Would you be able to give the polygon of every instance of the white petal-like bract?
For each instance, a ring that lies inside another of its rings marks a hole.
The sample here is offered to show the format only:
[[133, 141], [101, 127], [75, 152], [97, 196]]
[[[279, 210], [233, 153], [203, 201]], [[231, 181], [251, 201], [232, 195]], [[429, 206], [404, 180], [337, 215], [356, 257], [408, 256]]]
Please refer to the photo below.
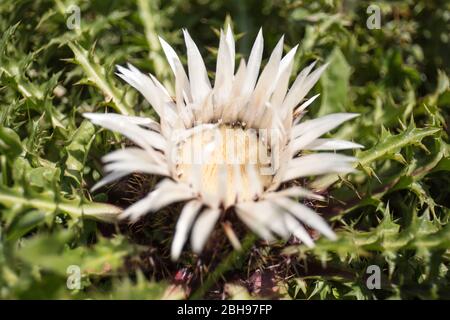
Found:
[[[327, 68], [328, 62], [314, 69], [315, 61], [302, 70], [289, 88], [289, 82], [294, 65], [296, 45], [283, 57], [284, 36], [280, 39], [260, 74], [263, 55], [263, 33], [259, 30], [247, 63], [243, 58], [235, 71], [235, 44], [232, 29], [228, 26], [225, 31], [221, 29], [214, 82], [210, 81], [200, 50], [187, 31], [183, 30], [187, 56], [187, 70], [174, 50], [164, 39], [158, 38], [174, 77], [175, 96], [171, 97], [165, 87], [151, 74], [147, 75], [131, 65], [117, 67], [117, 75], [141, 93], [157, 113], [159, 122], [149, 118], [108, 113], [84, 113], [85, 117], [98, 125], [121, 134], [135, 145], [114, 151], [104, 156], [106, 176], [94, 186], [93, 191], [134, 172], [162, 176], [163, 178], [147, 196], [133, 204], [121, 213], [120, 217], [135, 221], [144, 215], [177, 202], [186, 202], [178, 219], [171, 251], [172, 260], [178, 259], [189, 235], [192, 250], [198, 254], [202, 251], [218, 220], [230, 209], [254, 232], [269, 242], [277, 236], [285, 239], [293, 235], [310, 248], [315, 245], [305, 226], [315, 229], [330, 239], [336, 239], [336, 234], [318, 213], [298, 201], [302, 199], [324, 200], [322, 196], [310, 191], [296, 179], [333, 173], [344, 174], [354, 172], [356, 158], [331, 152], [337, 150], [358, 149], [364, 146], [350, 141], [321, 137], [344, 122], [357, 117], [352, 113], [338, 113], [303, 121], [306, 110], [320, 95], [304, 99]], [[235, 236], [231, 229], [226, 232]]]

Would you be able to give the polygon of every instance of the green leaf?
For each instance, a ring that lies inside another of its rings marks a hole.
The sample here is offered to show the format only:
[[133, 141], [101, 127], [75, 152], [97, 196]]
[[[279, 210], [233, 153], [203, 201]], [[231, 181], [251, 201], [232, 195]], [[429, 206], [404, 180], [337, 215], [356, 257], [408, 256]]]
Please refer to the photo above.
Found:
[[[375, 161], [396, 157], [394, 156], [399, 153], [401, 149], [409, 145], [417, 145], [421, 146], [421, 142], [425, 137], [434, 135], [440, 131], [440, 128], [416, 128], [412, 123], [406, 130], [396, 135], [393, 135], [387, 132], [381, 136], [381, 138], [376, 145], [369, 149], [364, 151], [359, 151], [356, 156], [357, 156], [358, 160], [355, 164], [355, 168], [359, 166], [362, 169], [367, 172], [373, 172], [372, 165]], [[311, 183], [311, 187], [320, 190], [325, 189], [340, 178], [336, 175], [330, 175], [317, 179]]]
[[75, 131], [70, 141], [65, 150], [67, 152], [66, 169], [65, 175], [74, 178], [81, 185], [83, 170], [85, 166], [86, 155], [89, 150], [92, 141], [94, 137], [95, 129], [94, 125], [88, 120], [84, 120], [81, 124], [79, 128]]
[[95, 62], [97, 60], [93, 53], [89, 54], [88, 51], [76, 42], [69, 42], [68, 45], [74, 54], [75, 60], [83, 69], [87, 77], [88, 83], [95, 86], [100, 89], [103, 93], [107, 102], [111, 102], [112, 107], [118, 112], [125, 115], [128, 115], [133, 113], [132, 109], [126, 105], [123, 98], [124, 94], [109, 81], [106, 74], [106, 70], [102, 66]]
[[419, 145], [423, 138], [434, 135], [442, 129], [438, 128], [417, 128], [410, 126], [407, 130], [399, 134], [395, 135], [390, 134], [382, 140], [377, 143], [374, 147], [368, 150], [359, 152], [357, 155], [359, 165], [363, 167], [370, 165], [374, 161], [382, 159], [388, 156], [394, 155], [400, 151], [404, 147], [408, 145]]
[[20, 138], [15, 131], [9, 128], [0, 126], [0, 153], [5, 155], [11, 159], [19, 155], [22, 151], [22, 146]]
[[136, 275], [136, 281], [129, 278], [121, 279], [116, 279], [113, 282], [113, 289], [104, 294], [97, 293], [95, 296], [100, 299], [127, 300], [135, 300], [158, 299], [162, 299], [166, 298], [171, 299], [174, 297], [172, 292], [178, 288], [170, 287], [164, 283], [158, 283], [147, 280], [140, 270]]
[[109, 204], [84, 201], [77, 199], [72, 200], [61, 198], [56, 198], [52, 193], [36, 193], [32, 195], [25, 194], [24, 191], [18, 188], [6, 188], [0, 185], [0, 203], [8, 207], [22, 206], [28, 208], [32, 208], [40, 210], [44, 212], [51, 213], [58, 211], [68, 214], [74, 218], [85, 218], [94, 219], [111, 222], [116, 221], [118, 215], [122, 210], [115, 206]]
[[25, 241], [18, 253], [18, 257], [25, 262], [35, 265], [63, 276], [67, 275], [67, 268], [72, 265], [79, 267], [82, 275], [100, 275], [109, 274], [115, 271], [122, 266], [126, 256], [136, 253], [125, 240], [124, 238], [119, 236], [111, 239], [100, 238], [100, 241], [90, 249], [79, 247], [73, 249], [68, 246], [74, 235], [68, 231], [60, 231], [60, 232], [49, 234], [42, 234]]
[[19, 217], [8, 227], [7, 232], [7, 240], [12, 241], [16, 240], [23, 236], [43, 222], [44, 222], [47, 215], [44, 213], [36, 210], [32, 210]]
[[321, 104], [318, 112], [318, 116], [326, 115], [330, 113], [343, 112], [348, 111], [349, 98], [349, 81], [351, 70], [342, 52], [337, 48], [335, 48], [328, 60], [330, 64], [322, 76], [320, 81], [322, 89], [321, 94]]
[[59, 168], [49, 167], [38, 167], [40, 168], [35, 168], [30, 170], [29, 173], [30, 185], [42, 188], [47, 187], [51, 187], [53, 181], [57, 181], [59, 178], [60, 170]]

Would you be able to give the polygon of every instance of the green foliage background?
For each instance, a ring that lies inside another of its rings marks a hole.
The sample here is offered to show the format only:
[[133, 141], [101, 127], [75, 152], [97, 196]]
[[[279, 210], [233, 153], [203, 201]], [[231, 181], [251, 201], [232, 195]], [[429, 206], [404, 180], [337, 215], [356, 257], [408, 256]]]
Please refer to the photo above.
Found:
[[[329, 299], [450, 298], [450, 209], [450, 167], [448, 129], [450, 95], [448, 74], [450, 70], [450, 2], [442, 0], [370, 1], [342, 0], [310, 1], [274, 0], [224, 1], [214, 0], [132, 1], [1, 0], [0, 9], [0, 298], [98, 298], [147, 299], [193, 297]], [[226, 245], [214, 252], [214, 261], [201, 260], [187, 252], [177, 264], [169, 263], [166, 247], [170, 244], [177, 208], [162, 213], [136, 228], [105, 224], [91, 219], [93, 214], [104, 214], [105, 219], [123, 203], [124, 194], [110, 192], [90, 193], [89, 188], [102, 176], [100, 156], [126, 142], [121, 137], [96, 128], [80, 116], [84, 112], [111, 110], [115, 112], [154, 116], [152, 110], [139, 94], [114, 76], [114, 65], [130, 62], [171, 85], [171, 76], [155, 36], [161, 35], [185, 57], [180, 28], [187, 28], [201, 49], [209, 69], [213, 71], [218, 41], [217, 30], [230, 22], [238, 38], [237, 49], [246, 58], [259, 27], [263, 26], [266, 48], [265, 59], [281, 35], [285, 34], [286, 50], [300, 43], [295, 65], [296, 73], [310, 60], [331, 61], [330, 67], [314, 90], [322, 94], [307, 115], [312, 117], [333, 112], [359, 112], [361, 116], [340, 128], [333, 135], [353, 140], [367, 147], [357, 153], [359, 173], [345, 177], [329, 176], [311, 180], [312, 185], [327, 192], [328, 202], [312, 204], [330, 220], [340, 239], [335, 243], [319, 238], [316, 249], [308, 249], [291, 241], [266, 245], [250, 234], [242, 234], [244, 251], [234, 252]], [[378, 265], [382, 272], [382, 289], [370, 291], [366, 285], [368, 265]], [[381, 8], [381, 30], [369, 30], [366, 26], [367, 8], [372, 2]], [[70, 291], [66, 286], [68, 265], [81, 266], [82, 288]], [[70, 3], [81, 7], [81, 29], [69, 30], [66, 25]], [[256, 274], [269, 281], [269, 287], [277, 292], [276, 296], [264, 294], [264, 288], [255, 289], [253, 280]], [[191, 278], [174, 287], [176, 270], [184, 270]]]

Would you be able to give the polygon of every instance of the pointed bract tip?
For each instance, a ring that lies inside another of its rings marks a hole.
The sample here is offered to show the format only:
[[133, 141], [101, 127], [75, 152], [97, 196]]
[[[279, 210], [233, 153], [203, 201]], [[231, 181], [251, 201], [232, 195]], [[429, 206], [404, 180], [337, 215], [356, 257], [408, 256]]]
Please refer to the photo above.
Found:
[[158, 35], [158, 39], [161, 45], [165, 45], [168, 44], [162, 37]]
[[329, 61], [327, 62], [321, 66], [320, 65], [320, 69], [321, 69], [325, 70], [330, 64], [332, 62]]
[[228, 23], [226, 28], [226, 32], [227, 34], [231, 34], [232, 36], [233, 32], [230, 24]]
[[94, 120], [92, 119], [95, 118], [95, 113], [85, 112], [87, 113], [83, 113], [82, 115], [85, 119], [86, 118], [90, 120]]
[[260, 28], [257, 34], [257, 36], [255, 40], [255, 42], [259, 41], [263, 41], [263, 33], [262, 28]]
[[335, 232], [330, 229], [327, 235], [326, 234], [327, 238], [328, 238], [333, 241], [336, 241], [338, 238]]
[[121, 73], [123, 73], [123, 70], [127, 69], [126, 68], [120, 65], [116, 64], [115, 66], [117, 70]]

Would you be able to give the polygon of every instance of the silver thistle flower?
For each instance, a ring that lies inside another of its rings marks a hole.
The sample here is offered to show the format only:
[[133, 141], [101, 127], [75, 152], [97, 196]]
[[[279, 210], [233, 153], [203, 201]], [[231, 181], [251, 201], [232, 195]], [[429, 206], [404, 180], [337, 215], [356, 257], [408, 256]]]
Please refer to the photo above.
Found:
[[134, 172], [141, 172], [165, 177], [146, 197], [127, 208], [119, 217], [135, 221], [145, 214], [177, 202], [186, 202], [178, 220], [172, 246], [172, 259], [178, 259], [191, 229], [191, 246], [196, 253], [200, 253], [220, 216], [232, 207], [243, 222], [263, 239], [272, 240], [276, 235], [286, 239], [292, 234], [308, 246], [315, 245], [303, 224], [316, 229], [330, 239], [335, 239], [335, 234], [321, 216], [311, 209], [292, 199], [299, 198], [321, 199], [322, 197], [300, 186], [282, 187], [283, 183], [302, 177], [351, 172], [354, 158], [330, 152], [309, 152], [361, 148], [359, 144], [341, 140], [320, 138], [323, 134], [358, 115], [350, 113], [337, 113], [301, 122], [304, 110], [316, 99], [317, 95], [301, 103], [327, 67], [327, 63], [313, 71], [314, 62], [301, 72], [288, 91], [288, 85], [297, 45], [283, 57], [283, 37], [278, 42], [261, 74], [259, 74], [263, 50], [263, 38], [261, 30], [255, 41], [247, 64], [242, 60], [235, 74], [235, 45], [232, 32], [229, 27], [225, 32], [221, 31], [214, 86], [212, 87], [200, 52], [187, 31], [183, 30], [188, 56], [188, 76], [174, 50], [160, 37], [160, 42], [176, 79], [175, 100], [153, 75], [145, 75], [130, 64], [127, 69], [118, 65], [118, 75], [135, 88], [147, 99], [159, 116], [159, 122], [147, 118], [109, 114], [87, 113], [83, 115], [95, 124], [122, 134], [134, 142], [137, 146], [114, 151], [104, 157], [105, 169], [109, 174], [96, 184], [95, 189]]

